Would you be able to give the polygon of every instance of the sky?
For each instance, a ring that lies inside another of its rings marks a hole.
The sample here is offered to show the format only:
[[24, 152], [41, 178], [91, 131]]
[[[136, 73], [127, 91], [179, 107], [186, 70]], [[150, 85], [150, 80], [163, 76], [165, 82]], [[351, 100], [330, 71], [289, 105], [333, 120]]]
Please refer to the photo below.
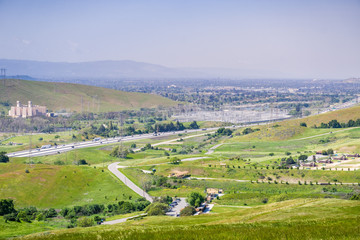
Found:
[[269, 73], [269, 77], [316, 78], [339, 78], [360, 77], [360, 0], [217, 0], [171, 0], [163, 1], [147, 0], [141, 1], [133, 0], [103, 1], [81, 0], [0, 0], [0, 59], [17, 59], [62, 62], [76, 62], [106, 60], [130, 60], [150, 63], [179, 68], [185, 67], [194, 68], [225, 68]]

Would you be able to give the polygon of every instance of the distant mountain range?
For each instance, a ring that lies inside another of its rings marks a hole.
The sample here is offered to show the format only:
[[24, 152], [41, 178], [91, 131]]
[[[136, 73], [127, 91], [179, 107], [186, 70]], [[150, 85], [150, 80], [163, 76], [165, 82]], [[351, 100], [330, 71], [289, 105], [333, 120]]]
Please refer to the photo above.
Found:
[[6, 68], [8, 76], [20, 76], [21, 79], [46, 79], [50, 80], [73, 79], [100, 79], [137, 78], [145, 79], [150, 78], [154, 79], [161, 78], [229, 78], [270, 77], [277, 74], [268, 72], [251, 70], [224, 69], [220, 68], [171, 68], [158, 65], [127, 60], [117, 61], [105, 61], [83, 62], [76, 63], [60, 62], [47, 62], [41, 61], [19, 60], [0, 59], [0, 68]]

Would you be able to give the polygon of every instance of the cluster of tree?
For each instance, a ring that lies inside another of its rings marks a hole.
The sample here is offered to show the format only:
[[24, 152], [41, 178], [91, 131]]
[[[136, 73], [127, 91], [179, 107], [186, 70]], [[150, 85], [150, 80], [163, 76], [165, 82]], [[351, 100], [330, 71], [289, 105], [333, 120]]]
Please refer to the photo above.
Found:
[[167, 123], [159, 123], [155, 124], [154, 129], [157, 132], [162, 132], [177, 131], [181, 131], [187, 129], [199, 129], [199, 126], [196, 121], [191, 122], [188, 128], [186, 128], [183, 124], [178, 121], [176, 121], [175, 125], [173, 122]]
[[162, 196], [159, 198], [155, 199], [154, 203], [148, 205], [145, 211], [147, 212], [149, 216], [160, 215], [165, 215], [169, 208], [169, 204], [172, 202], [172, 198], [169, 196]]
[[187, 200], [190, 205], [194, 207], [198, 207], [203, 203], [205, 199], [203, 195], [197, 192], [191, 192], [193, 193], [189, 193], [191, 194], [189, 195]]
[[14, 205], [13, 200], [9, 199], [1, 199], [0, 202], [0, 216], [4, 217], [5, 222], [11, 221], [22, 222], [29, 222], [29, 223], [33, 220], [43, 221], [47, 218], [52, 218], [57, 216], [58, 215], [55, 209], [51, 208], [46, 210], [39, 210], [34, 207], [31, 207], [19, 209], [15, 209]]
[[[67, 219], [71, 220], [69, 227], [73, 227], [79, 217], [90, 216], [96, 214], [110, 213], [115, 214], [121, 214], [130, 213], [136, 211], [143, 211], [151, 203], [142, 198], [134, 202], [128, 201], [120, 201], [116, 204], [110, 204], [105, 207], [105, 205], [99, 204], [90, 204], [82, 206], [75, 206], [71, 208], [65, 208], [60, 211], [60, 215]], [[42, 221], [48, 218], [53, 218], [58, 216], [58, 214], [54, 208], [52, 208], [45, 210], [39, 210], [34, 207], [30, 207], [16, 210], [14, 206], [13, 200], [9, 199], [0, 199], [0, 216], [4, 216], [5, 221], [29, 222], [29, 223], [33, 220]], [[94, 221], [99, 221], [98, 216], [96, 216], [94, 220], [91, 218], [91, 226]], [[81, 226], [81, 221], [79, 221], [78, 225]], [[84, 220], [85, 223], [89, 220]]]
[[245, 135], [261, 130], [259, 129], [245, 128], [242, 133], [244, 135]]
[[334, 153], [333, 149], [329, 149], [327, 150], [322, 150], [322, 155], [330, 155], [334, 154]]
[[142, 198], [137, 201], [133, 202], [129, 201], [120, 201], [116, 204], [108, 204], [105, 208], [105, 205], [99, 204], [90, 204], [82, 206], [75, 206], [71, 208], [65, 208], [60, 211], [60, 215], [61, 215], [65, 218], [70, 219], [85, 216], [90, 216], [96, 214], [101, 214], [107, 212], [107, 213], [120, 214], [130, 213], [136, 211], [141, 211], [145, 209], [150, 203], [144, 199]]
[[163, 203], [159, 202], [154, 202], [147, 207], [146, 212], [149, 216], [164, 215], [165, 215], [169, 208], [168, 204]]
[[221, 136], [230, 136], [233, 132], [231, 129], [227, 128], [219, 128], [216, 133], [216, 135]]
[[5, 151], [1, 151], [0, 154], [0, 163], [4, 163], [9, 162], [9, 157], [7, 156]]
[[291, 165], [296, 163], [296, 162], [291, 155], [290, 157], [286, 158], [282, 158], [281, 161], [283, 164], [287, 165]]
[[106, 125], [102, 124], [98, 127], [91, 125], [90, 129], [89, 129], [87, 133], [86, 131], [82, 134], [89, 134], [96, 135], [104, 137], [114, 137], [118, 135], [118, 127], [111, 122], [113, 121], [111, 121]]
[[119, 146], [115, 146], [112, 150], [110, 154], [110, 156], [116, 157], [119, 158], [127, 158], [127, 156], [130, 152], [134, 152], [130, 149], [130, 150], [123, 148], [122, 148]]
[[320, 126], [313, 126], [316, 128], [340, 128], [355, 127], [359, 127], [360, 125], [360, 119], [355, 120], [357, 121], [351, 120], [350, 120], [346, 123], [339, 123], [335, 118], [327, 123], [321, 123]]

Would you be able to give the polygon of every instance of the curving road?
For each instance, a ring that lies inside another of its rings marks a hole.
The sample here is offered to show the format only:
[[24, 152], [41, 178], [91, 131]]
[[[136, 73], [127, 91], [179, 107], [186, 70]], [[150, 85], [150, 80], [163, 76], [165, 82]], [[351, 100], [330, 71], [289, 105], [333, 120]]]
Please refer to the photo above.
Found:
[[118, 178], [128, 187], [131, 189], [136, 193], [152, 203], [153, 202], [153, 198], [139, 187], [135, 184], [122, 173], [117, 169], [119, 168], [123, 168], [123, 166], [118, 166], [119, 162], [117, 162], [110, 164], [108, 167], [109, 171], [110, 171]]

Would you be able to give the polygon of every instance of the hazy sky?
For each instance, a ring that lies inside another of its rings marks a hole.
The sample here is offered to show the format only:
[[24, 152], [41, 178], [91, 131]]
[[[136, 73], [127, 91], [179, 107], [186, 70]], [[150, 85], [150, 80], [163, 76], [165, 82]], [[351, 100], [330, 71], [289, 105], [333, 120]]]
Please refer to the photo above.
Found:
[[102, 60], [132, 60], [164, 65], [170, 67], [214, 67], [264, 71], [280, 76], [322, 78], [336, 78], [360, 77], [360, 0], [263, 0], [235, 1], [225, 0], [212, 1], [190, 0], [143, 1], [129, 0], [108, 1], [70, 0], [66, 1], [46, 0], [0, 0], [0, 58], [72, 62]]

